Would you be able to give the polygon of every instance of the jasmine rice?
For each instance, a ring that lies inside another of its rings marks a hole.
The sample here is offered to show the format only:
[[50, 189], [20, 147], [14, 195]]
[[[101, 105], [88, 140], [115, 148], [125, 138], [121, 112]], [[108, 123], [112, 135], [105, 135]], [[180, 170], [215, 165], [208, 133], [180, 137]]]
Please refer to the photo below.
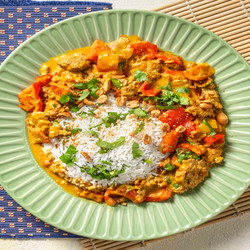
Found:
[[[115, 98], [111, 92], [108, 100], [105, 104], [94, 110], [89, 106], [83, 106], [78, 112], [71, 112], [72, 118], [62, 118], [59, 124], [65, 129], [75, 129], [76, 134], [68, 136], [68, 138], [62, 137], [58, 137], [51, 139], [50, 143], [43, 143], [43, 151], [52, 153], [56, 161], [60, 162], [65, 168], [69, 177], [75, 178], [85, 182], [90, 183], [100, 188], [106, 188], [107, 186], [131, 183], [137, 179], [144, 179], [149, 175], [155, 175], [160, 162], [168, 155], [160, 153], [160, 148], [163, 132], [160, 128], [160, 122], [157, 118], [144, 119], [143, 124], [144, 126], [137, 129], [142, 123], [140, 118], [132, 114], [128, 114], [130, 109], [124, 106], [120, 107], [115, 104]], [[108, 171], [114, 170], [119, 173], [118, 176], [110, 179], [94, 179], [82, 168], [87, 165], [89, 168], [104, 162], [108, 162], [105, 166]], [[121, 138], [125, 138], [124, 144], [111, 150], [106, 153], [100, 154], [100, 147], [96, 145], [99, 139], [111, 143]], [[75, 164], [69, 166], [59, 159], [66, 151], [72, 144], [78, 152], [75, 155]], [[116, 124], [112, 124], [106, 129], [105, 124], [98, 125], [102, 123], [102, 118], [108, 117], [108, 112], [113, 112], [126, 115], [125, 119], [118, 119]], [[141, 156], [133, 159], [132, 146], [134, 142], [138, 143], [139, 149], [143, 152]], [[145, 132], [152, 138], [152, 143], [145, 145], [143, 142], [143, 136]], [[91, 160], [89, 163], [82, 153], [87, 153]], [[138, 132], [133, 136], [135, 130], [142, 130]]]

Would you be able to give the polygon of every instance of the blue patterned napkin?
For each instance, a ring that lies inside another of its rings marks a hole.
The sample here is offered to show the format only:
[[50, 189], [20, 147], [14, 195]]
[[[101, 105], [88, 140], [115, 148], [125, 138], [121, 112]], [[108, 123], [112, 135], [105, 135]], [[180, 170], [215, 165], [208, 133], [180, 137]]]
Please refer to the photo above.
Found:
[[[62, 1], [39, 2], [28, 0], [0, 0], [0, 63], [19, 45], [34, 34], [47, 27], [66, 18], [82, 14], [93, 11], [112, 9], [112, 4], [107, 3], [71, 1], [61, 2]], [[68, 233], [53, 227], [36, 218], [24, 209], [11, 198], [0, 185], [0, 238], [79, 238], [79, 236]]]

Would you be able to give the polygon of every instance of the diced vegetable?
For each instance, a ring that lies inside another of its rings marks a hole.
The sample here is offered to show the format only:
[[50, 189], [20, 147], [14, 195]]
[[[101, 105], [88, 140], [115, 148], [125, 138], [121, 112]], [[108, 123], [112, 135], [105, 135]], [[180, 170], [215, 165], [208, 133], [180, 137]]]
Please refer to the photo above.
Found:
[[192, 119], [192, 116], [185, 112], [185, 110], [183, 107], [179, 107], [176, 109], [172, 109], [168, 110], [162, 114], [159, 118], [160, 121], [164, 123], [168, 123], [172, 129], [173, 128], [174, 128], [184, 124], [188, 121]]
[[109, 51], [110, 49], [106, 46], [104, 42], [97, 39], [97, 40], [94, 41], [92, 45], [89, 53], [87, 57], [90, 60], [95, 61], [97, 60], [100, 53], [104, 51]]
[[198, 129], [198, 125], [191, 121], [189, 121], [185, 123], [184, 126], [186, 129], [184, 132], [184, 133], [186, 136], [190, 136], [192, 132], [197, 130]]
[[118, 54], [114, 54], [108, 51], [104, 51], [99, 54], [97, 61], [97, 67], [98, 71], [102, 72], [113, 71], [117, 71], [118, 69], [119, 60], [119, 56]]
[[205, 141], [206, 146], [211, 146], [213, 144], [217, 144], [224, 143], [224, 139], [225, 135], [223, 134], [217, 134], [213, 136], [209, 135], [204, 138], [204, 143]]
[[162, 61], [166, 62], [166, 63], [170, 62], [168, 63], [173, 63], [179, 65], [181, 64], [181, 57], [180, 57], [169, 52], [160, 52], [155, 55], [155, 56]]
[[205, 147], [201, 145], [197, 146], [196, 145], [192, 145], [189, 143], [181, 143], [179, 146], [180, 148], [189, 150], [193, 152], [198, 155], [201, 155], [205, 153], [206, 152], [206, 148]]
[[59, 99], [62, 95], [66, 95], [70, 92], [70, 88], [64, 85], [55, 83], [52, 83], [51, 85], [51, 89], [57, 97], [58, 101]]
[[161, 91], [159, 90], [153, 89], [149, 89], [149, 85], [150, 85], [148, 81], [145, 81], [140, 88], [140, 90], [144, 95], [149, 96], [155, 96]]
[[145, 201], [150, 202], [160, 202], [170, 198], [172, 194], [172, 190], [171, 190], [167, 188], [158, 188], [155, 192], [149, 193], [146, 197]]
[[188, 69], [185, 71], [183, 71], [183, 73], [185, 76], [187, 78], [191, 80], [198, 81], [203, 80], [211, 76], [215, 73], [215, 69], [207, 63], [201, 63], [203, 64], [198, 64], [198, 65], [192, 68]]
[[53, 76], [54, 75], [48, 74], [44, 75], [43, 75], [36, 78], [35, 79], [36, 82], [41, 84], [43, 86], [49, 85], [48, 84], [51, 80]]
[[179, 136], [180, 138], [180, 133], [175, 131], [176, 130], [172, 130], [172, 131], [168, 133], [163, 137], [162, 144], [161, 143], [162, 147], [162, 153], [170, 152], [174, 152], [176, 148], [178, 142]]
[[146, 41], [141, 41], [134, 43], [130, 44], [130, 45], [133, 49], [134, 54], [139, 55], [147, 55], [147, 58], [151, 59], [155, 58], [155, 56], [158, 51], [157, 47], [156, 45]]

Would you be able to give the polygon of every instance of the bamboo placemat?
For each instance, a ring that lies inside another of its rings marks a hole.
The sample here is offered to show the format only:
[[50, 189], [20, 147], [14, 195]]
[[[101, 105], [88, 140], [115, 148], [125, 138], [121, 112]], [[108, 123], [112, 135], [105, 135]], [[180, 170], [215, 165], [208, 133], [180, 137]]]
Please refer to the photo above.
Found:
[[[250, 63], [250, 0], [181, 0], [161, 7], [154, 10], [157, 11], [177, 16], [196, 23], [208, 29], [226, 41], [232, 46], [245, 58], [248, 63]], [[129, 242], [123, 241], [119, 242], [93, 239], [86, 239], [82, 240], [84, 250], [96, 249], [101, 250], [110, 249], [114, 250], [123, 249], [132, 249], [136, 247], [144, 246], [156, 241], [162, 240], [163, 238], [154, 240]], [[209, 221], [195, 228], [195, 229], [201, 227], [237, 216], [250, 211], [250, 188], [248, 188], [242, 196], [234, 203], [220, 214]], [[176, 237], [174, 235], [169, 237]], [[185, 232], [179, 233], [184, 234]]]

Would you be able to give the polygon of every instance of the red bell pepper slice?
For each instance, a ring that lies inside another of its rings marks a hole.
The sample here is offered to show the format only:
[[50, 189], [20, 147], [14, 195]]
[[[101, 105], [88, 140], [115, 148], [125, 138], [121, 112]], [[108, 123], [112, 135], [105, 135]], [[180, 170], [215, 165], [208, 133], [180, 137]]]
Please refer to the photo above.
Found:
[[191, 121], [189, 121], [185, 123], [184, 126], [186, 129], [184, 132], [184, 133], [186, 136], [190, 136], [193, 131], [198, 130], [198, 125]]
[[204, 143], [205, 141], [206, 146], [211, 146], [213, 144], [217, 144], [224, 143], [224, 139], [225, 135], [223, 134], [217, 134], [213, 136], [209, 135], [204, 138]]
[[157, 58], [164, 62], [167, 61], [173, 61], [174, 64], [180, 65], [181, 63], [181, 59], [180, 57], [170, 53], [162, 52], [160, 52], [155, 55], [156, 57]]
[[149, 89], [149, 85], [150, 85], [148, 81], [145, 81], [140, 88], [140, 91], [146, 96], [156, 96], [160, 91], [161, 90]]
[[161, 145], [162, 147], [162, 153], [173, 152], [175, 151], [178, 141], [179, 137], [180, 137], [180, 133], [175, 131], [176, 130], [172, 130], [172, 131], [168, 133], [163, 137]]
[[133, 53], [137, 55], [147, 55], [147, 58], [152, 59], [154, 59], [156, 54], [158, 51], [157, 45], [154, 44], [146, 41], [140, 41], [129, 45], [133, 48]]
[[179, 108], [175, 109], [168, 110], [162, 114], [159, 118], [160, 121], [164, 123], [168, 123], [172, 129], [181, 125], [185, 124], [187, 121], [192, 120], [192, 116], [186, 112], [185, 113], [185, 109], [182, 107], [177, 107]]
[[43, 86], [49, 85], [48, 84], [51, 80], [53, 76], [54, 75], [48, 74], [44, 75], [43, 75], [36, 78], [35, 79], [36, 82], [41, 84]]
[[177, 146], [183, 149], [189, 150], [193, 152], [198, 155], [201, 155], [205, 153], [206, 152], [206, 148], [204, 146], [198, 145], [192, 145], [188, 143], [182, 143], [179, 145]]
[[159, 188], [161, 189], [157, 189], [156, 191], [149, 194], [147, 196], [145, 200], [147, 202], [160, 202], [170, 198], [172, 194], [172, 190], [171, 190], [167, 188]]
[[94, 41], [91, 47], [89, 54], [87, 56], [88, 59], [93, 61], [97, 61], [99, 54], [103, 51], [108, 51], [110, 50], [105, 44], [103, 41], [97, 39], [97, 40]]

